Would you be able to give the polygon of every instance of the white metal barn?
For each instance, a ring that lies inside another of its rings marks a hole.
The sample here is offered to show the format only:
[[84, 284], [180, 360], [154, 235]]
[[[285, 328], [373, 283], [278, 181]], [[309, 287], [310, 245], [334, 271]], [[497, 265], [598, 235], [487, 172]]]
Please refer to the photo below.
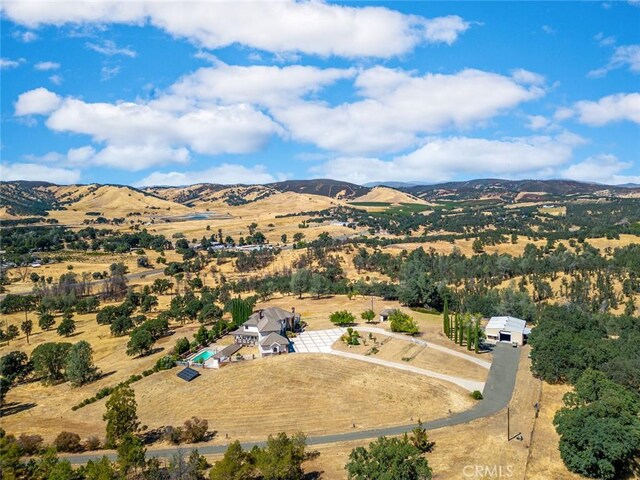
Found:
[[485, 332], [488, 342], [492, 343], [503, 342], [514, 343], [518, 345], [522, 345], [526, 343], [527, 338], [532, 329], [526, 327], [526, 321], [524, 320], [508, 316], [491, 317], [485, 328]]

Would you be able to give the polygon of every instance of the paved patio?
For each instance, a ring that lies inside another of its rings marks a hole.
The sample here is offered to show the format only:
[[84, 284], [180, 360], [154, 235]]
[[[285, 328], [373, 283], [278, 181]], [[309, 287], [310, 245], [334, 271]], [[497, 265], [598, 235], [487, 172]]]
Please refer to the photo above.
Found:
[[346, 329], [338, 328], [316, 331], [305, 331], [297, 335], [292, 341], [296, 352], [301, 353], [332, 353], [332, 346], [346, 331]]

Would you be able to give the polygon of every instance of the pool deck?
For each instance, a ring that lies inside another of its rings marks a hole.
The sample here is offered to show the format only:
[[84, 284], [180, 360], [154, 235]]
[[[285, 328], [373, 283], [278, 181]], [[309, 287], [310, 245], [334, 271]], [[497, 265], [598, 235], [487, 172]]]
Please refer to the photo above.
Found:
[[212, 354], [208, 356], [208, 357], [204, 359], [204, 364], [208, 360], [216, 355], [218, 351], [217, 348], [208, 347], [204, 347], [199, 350], [195, 353], [186, 359], [187, 362], [192, 363], [198, 363], [195, 359], [206, 353], [210, 352]]

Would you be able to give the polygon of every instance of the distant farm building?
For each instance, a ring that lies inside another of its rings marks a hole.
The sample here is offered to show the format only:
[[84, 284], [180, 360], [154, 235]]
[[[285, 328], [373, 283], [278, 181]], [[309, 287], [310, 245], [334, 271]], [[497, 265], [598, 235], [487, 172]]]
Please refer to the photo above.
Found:
[[525, 344], [532, 329], [526, 327], [526, 321], [524, 320], [508, 316], [491, 317], [485, 328], [486, 339], [490, 343], [506, 342], [521, 345]]

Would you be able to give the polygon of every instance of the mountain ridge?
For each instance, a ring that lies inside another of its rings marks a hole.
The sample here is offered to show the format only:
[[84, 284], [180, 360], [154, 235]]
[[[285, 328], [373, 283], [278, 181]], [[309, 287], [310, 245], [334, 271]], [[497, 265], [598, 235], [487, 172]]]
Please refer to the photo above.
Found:
[[607, 185], [569, 180], [508, 180], [487, 178], [425, 185], [399, 186], [395, 187], [388, 185], [369, 187], [332, 179], [289, 180], [264, 184], [236, 184], [230, 185], [202, 183], [178, 187], [166, 186], [145, 187], [141, 188], [126, 185], [104, 184], [78, 184], [63, 186], [48, 182], [32, 181], [0, 181], [0, 210], [7, 216], [46, 216], [48, 211], [69, 208], [89, 196], [99, 196], [107, 187], [112, 190], [104, 198], [114, 199], [120, 191], [123, 196], [133, 197], [137, 200], [129, 206], [131, 210], [135, 207], [167, 210], [172, 208], [181, 210], [220, 205], [237, 206], [260, 201], [276, 194], [289, 192], [302, 195], [316, 195], [349, 202], [369, 195], [377, 188], [390, 188], [421, 201], [481, 199], [499, 199], [506, 202], [541, 201], [570, 196], [593, 195], [602, 197], [633, 196], [640, 194], [640, 187]]

